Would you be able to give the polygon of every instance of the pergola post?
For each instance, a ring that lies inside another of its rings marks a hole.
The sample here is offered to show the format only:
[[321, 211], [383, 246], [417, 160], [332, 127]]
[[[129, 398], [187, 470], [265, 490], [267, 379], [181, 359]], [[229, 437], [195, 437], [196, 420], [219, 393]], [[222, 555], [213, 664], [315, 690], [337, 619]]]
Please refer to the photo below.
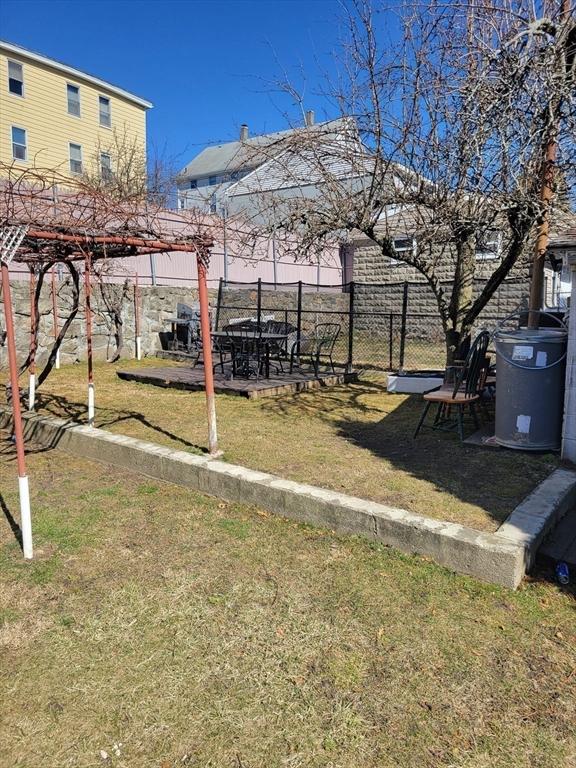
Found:
[[135, 324], [135, 351], [137, 361], [141, 360], [141, 344], [140, 321], [140, 294], [138, 278], [138, 272], [135, 273], [134, 292], [134, 302]]
[[1, 266], [6, 332], [6, 341], [8, 353], [14, 433], [16, 447], [19, 482], [20, 520], [23, 552], [25, 559], [32, 559], [33, 555], [31, 516], [28, 479], [26, 469], [20, 398], [12, 305], [8, 265], [3, 261]]
[[95, 404], [95, 397], [93, 375], [92, 336], [91, 290], [91, 253], [88, 251], [85, 256], [85, 267], [84, 271], [85, 287], [85, 304], [86, 326], [87, 354], [88, 390], [88, 422], [89, 426], [93, 426], [94, 422]]
[[36, 365], [35, 357], [36, 351], [36, 326], [37, 322], [35, 301], [36, 279], [35, 265], [30, 265], [30, 280], [29, 284], [30, 290], [30, 348], [28, 372], [29, 372], [28, 409], [33, 412], [35, 406]]
[[211, 340], [211, 332], [209, 312], [209, 303], [207, 281], [207, 263], [209, 256], [207, 250], [197, 251], [197, 263], [201, 332], [205, 380], [205, 388], [208, 423], [208, 446], [210, 455], [219, 455], [218, 445], [215, 400]]
[[[56, 343], [58, 338], [59, 330], [58, 328], [59, 324], [58, 312], [57, 295], [55, 277], [55, 268], [52, 266], [51, 275], [51, 293], [53, 313], [53, 335]], [[55, 367], [58, 371], [60, 367], [60, 347], [57, 348], [55, 362]]]

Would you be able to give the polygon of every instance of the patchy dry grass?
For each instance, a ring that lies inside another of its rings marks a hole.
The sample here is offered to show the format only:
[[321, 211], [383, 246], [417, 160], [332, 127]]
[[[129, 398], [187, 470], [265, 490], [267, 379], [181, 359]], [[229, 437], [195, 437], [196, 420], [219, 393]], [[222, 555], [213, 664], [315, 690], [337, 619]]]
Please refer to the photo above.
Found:
[[[516, 504], [555, 467], [557, 459], [552, 455], [537, 455], [461, 445], [456, 435], [425, 431], [416, 442], [411, 437], [423, 403], [419, 396], [388, 395], [383, 384], [367, 380], [360, 383], [286, 397], [250, 401], [236, 396], [217, 395], [220, 441], [226, 460], [294, 479], [485, 530], [495, 530]], [[118, 380], [115, 369], [139, 364], [125, 361], [116, 366], [101, 364], [96, 365], [96, 425], [113, 431], [186, 450], [201, 451], [207, 439], [204, 393], [161, 389], [153, 386]], [[44, 412], [85, 420], [85, 368], [78, 364], [54, 372], [39, 392], [40, 408]], [[150, 359], [139, 365], [158, 365], [158, 360]]]
[[[267, 514], [51, 451], [29, 455], [37, 560], [24, 564], [7, 521], [0, 519], [0, 695], [2, 699], [1, 768], [285, 768], [568, 768], [576, 762], [576, 627], [573, 597], [546, 583], [528, 583], [515, 594], [454, 575], [419, 558], [402, 555], [378, 545], [289, 522]], [[5, 444], [0, 469], [6, 511], [18, 509], [12, 448]]]

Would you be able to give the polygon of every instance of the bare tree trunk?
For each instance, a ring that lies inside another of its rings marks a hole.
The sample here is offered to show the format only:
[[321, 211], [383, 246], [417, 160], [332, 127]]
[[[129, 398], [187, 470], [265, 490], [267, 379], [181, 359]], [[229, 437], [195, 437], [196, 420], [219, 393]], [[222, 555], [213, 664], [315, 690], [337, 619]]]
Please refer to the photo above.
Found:
[[451, 365], [459, 355], [459, 350], [463, 341], [469, 334], [471, 327], [469, 320], [469, 312], [473, 302], [474, 279], [476, 264], [476, 242], [473, 231], [465, 234], [460, 242], [456, 246], [456, 265], [448, 312], [448, 321], [446, 331], [447, 365]]
[[127, 299], [129, 295], [129, 282], [127, 278], [122, 287], [104, 282], [104, 275], [100, 274], [98, 276], [99, 281], [100, 295], [105, 306], [108, 317], [103, 318], [109, 323], [110, 334], [113, 334], [116, 347], [112, 357], [108, 357], [107, 361], [113, 363], [120, 359], [123, 350], [124, 342], [123, 319], [122, 314], [124, 303]]

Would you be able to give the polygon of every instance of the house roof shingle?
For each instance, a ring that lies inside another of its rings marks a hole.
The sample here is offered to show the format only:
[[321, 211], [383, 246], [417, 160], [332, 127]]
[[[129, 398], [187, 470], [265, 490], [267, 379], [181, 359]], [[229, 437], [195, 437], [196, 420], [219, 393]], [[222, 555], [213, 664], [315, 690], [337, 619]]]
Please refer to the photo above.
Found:
[[248, 170], [253, 169], [270, 159], [272, 147], [277, 143], [279, 152], [287, 139], [302, 131], [316, 131], [320, 133], [325, 132], [327, 128], [331, 131], [344, 124], [346, 120], [342, 119], [319, 123], [303, 128], [297, 128], [256, 136], [243, 141], [238, 140], [208, 147], [201, 152], [179, 172], [178, 177], [181, 180], [198, 178], [241, 170]]

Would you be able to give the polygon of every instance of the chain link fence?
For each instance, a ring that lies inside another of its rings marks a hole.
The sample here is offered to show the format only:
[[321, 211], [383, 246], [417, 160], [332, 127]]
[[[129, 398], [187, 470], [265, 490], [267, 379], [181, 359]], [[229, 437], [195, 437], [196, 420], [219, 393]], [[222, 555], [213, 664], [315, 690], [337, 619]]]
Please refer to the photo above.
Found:
[[[387, 284], [350, 283], [346, 285], [312, 285], [301, 283], [272, 284], [259, 281], [252, 283], [235, 283], [220, 281], [214, 324], [218, 331], [241, 320], [249, 319], [263, 324], [270, 320], [286, 323], [291, 344], [314, 333], [319, 325], [329, 323], [338, 325], [339, 331], [333, 357], [335, 366], [343, 370], [366, 372], [376, 375], [400, 369], [413, 371], [444, 369], [446, 352], [443, 327], [436, 308], [436, 300], [425, 284], [408, 282]], [[526, 291], [526, 281], [515, 280], [504, 283], [479, 319], [475, 330], [496, 328], [497, 323], [521, 305]]]

